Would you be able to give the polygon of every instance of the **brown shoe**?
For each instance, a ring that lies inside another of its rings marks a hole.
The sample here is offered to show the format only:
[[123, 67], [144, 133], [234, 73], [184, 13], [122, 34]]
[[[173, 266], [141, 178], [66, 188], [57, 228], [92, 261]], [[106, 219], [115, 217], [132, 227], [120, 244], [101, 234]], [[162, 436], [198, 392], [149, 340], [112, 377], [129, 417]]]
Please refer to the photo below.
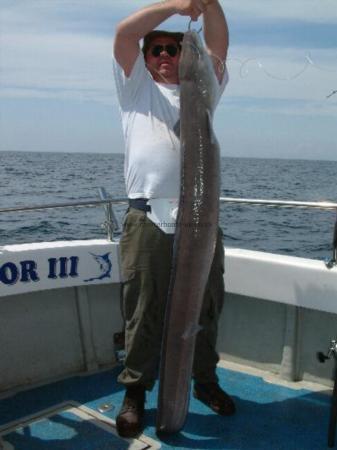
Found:
[[231, 397], [215, 382], [202, 384], [200, 383], [194, 383], [194, 389], [193, 396], [199, 400], [209, 407], [218, 414], [228, 416], [234, 414], [236, 409], [233, 401]]
[[122, 406], [120, 411], [116, 419], [116, 426], [118, 434], [122, 437], [130, 438], [140, 434], [143, 428], [144, 405], [145, 401], [145, 388], [142, 386], [133, 386], [127, 388]]

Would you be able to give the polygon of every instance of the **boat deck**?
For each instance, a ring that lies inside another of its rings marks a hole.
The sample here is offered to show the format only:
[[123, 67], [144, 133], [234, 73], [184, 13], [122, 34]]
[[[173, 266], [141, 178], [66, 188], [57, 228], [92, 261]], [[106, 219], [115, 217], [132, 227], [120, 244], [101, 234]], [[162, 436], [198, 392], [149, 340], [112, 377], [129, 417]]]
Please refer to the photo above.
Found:
[[262, 377], [220, 367], [218, 371], [221, 386], [234, 397], [237, 407], [237, 414], [231, 417], [219, 417], [196, 399], [191, 398], [189, 413], [184, 429], [178, 434], [159, 440], [155, 433], [155, 420], [158, 383], [147, 397], [144, 434], [135, 440], [123, 440], [117, 436], [114, 427], [114, 421], [123, 399], [124, 391], [115, 379], [121, 368], [117, 367], [112, 370], [94, 374], [69, 378], [0, 399], [0, 434], [3, 440], [2, 447], [7, 450], [93, 450], [154, 449], [226, 449], [236, 450], [240, 449], [255, 450], [261, 449], [286, 450], [318, 450], [327, 448], [327, 433], [330, 409], [330, 396], [323, 392], [315, 392], [308, 389], [296, 388], [265, 381]]

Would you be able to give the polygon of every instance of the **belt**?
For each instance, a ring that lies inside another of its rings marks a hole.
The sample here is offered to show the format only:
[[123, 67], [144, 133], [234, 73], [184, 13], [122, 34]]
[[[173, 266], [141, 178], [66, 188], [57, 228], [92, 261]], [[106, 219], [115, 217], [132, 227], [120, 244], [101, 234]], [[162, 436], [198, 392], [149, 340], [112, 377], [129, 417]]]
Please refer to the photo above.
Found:
[[149, 205], [147, 205], [148, 199], [144, 198], [137, 198], [135, 199], [129, 199], [129, 207], [130, 207], [146, 212], [151, 212], [151, 206]]

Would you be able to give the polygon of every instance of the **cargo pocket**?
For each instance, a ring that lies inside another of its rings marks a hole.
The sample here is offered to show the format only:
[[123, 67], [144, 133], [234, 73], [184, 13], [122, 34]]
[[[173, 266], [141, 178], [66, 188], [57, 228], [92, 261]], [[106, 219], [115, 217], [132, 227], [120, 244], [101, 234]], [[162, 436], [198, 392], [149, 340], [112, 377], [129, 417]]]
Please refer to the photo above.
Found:
[[142, 211], [135, 210], [131, 208], [125, 219], [123, 227], [123, 233], [120, 242], [120, 248], [122, 271], [126, 274], [126, 270], [150, 270], [151, 263], [153, 256], [152, 256], [155, 249], [155, 237], [153, 231], [154, 225], [147, 219], [146, 214]]
[[140, 211], [136, 211], [129, 208], [126, 213], [123, 220], [122, 229], [122, 233], [121, 242], [128, 242], [130, 238], [134, 235], [139, 231], [139, 227], [143, 225], [145, 220], [146, 220], [146, 216], [144, 212]]
[[126, 320], [130, 320], [135, 317], [140, 318], [144, 317], [145, 321], [155, 319], [155, 313], [157, 300], [155, 296], [155, 284], [151, 274], [149, 271], [132, 270], [126, 270], [124, 275], [125, 277], [122, 287], [123, 291], [123, 302], [124, 316]]
[[126, 349], [128, 365], [130, 365], [130, 351], [132, 357], [132, 349], [137, 347], [139, 345], [137, 335], [138, 335], [140, 311], [141, 305], [140, 295], [139, 290], [140, 288], [136, 270], [124, 270], [123, 275], [124, 280], [122, 285], [123, 305], [123, 314], [125, 325], [125, 349]]
[[130, 322], [134, 316], [136, 311], [138, 302], [139, 294], [139, 284], [136, 278], [136, 270], [124, 270], [122, 272], [123, 280], [122, 284], [123, 308], [123, 316], [126, 323]]

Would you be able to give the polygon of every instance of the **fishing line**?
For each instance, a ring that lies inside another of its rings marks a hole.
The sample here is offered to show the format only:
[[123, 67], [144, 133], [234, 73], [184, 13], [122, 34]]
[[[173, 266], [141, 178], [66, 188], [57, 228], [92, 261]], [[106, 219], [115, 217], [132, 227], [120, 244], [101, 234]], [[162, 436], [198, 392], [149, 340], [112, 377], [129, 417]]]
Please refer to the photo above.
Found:
[[252, 61], [256, 61], [258, 68], [260, 69], [270, 78], [281, 81], [290, 81], [297, 78], [306, 71], [306, 70], [310, 64], [310, 60], [306, 59], [304, 67], [293, 75], [284, 77], [277, 75], [275, 75], [264, 67], [262, 63], [258, 60], [257, 60], [250, 58], [243, 62], [240, 69], [240, 76], [243, 78], [248, 75], [248, 70], [246, 71], [246, 75], [244, 75], [244, 70], [246, 65]]
[[224, 73], [225, 69], [225, 61], [222, 60], [219, 56], [212, 52], [209, 52], [210, 55], [214, 58], [215, 58], [219, 66], [219, 71], [220, 73]]
[[199, 30], [195, 29], [196, 30], [192, 29], [192, 24], [193, 20], [191, 19], [189, 22], [188, 27], [188, 31], [194, 31], [198, 33], [196, 34], [200, 34], [202, 30], [202, 27], [199, 28]]
[[337, 93], [337, 90], [333, 90], [330, 94], [326, 96], [327, 99], [331, 97]]
[[309, 52], [307, 56], [308, 59], [313, 67], [314, 67], [318, 70], [324, 71], [326, 72], [337, 73], [337, 71], [336, 69], [332, 69], [322, 66], [321, 66], [317, 64], [312, 60], [310, 52]]
[[295, 79], [299, 77], [311, 66], [314, 68], [323, 72], [337, 73], [337, 70], [318, 65], [312, 58], [309, 52], [304, 58], [304, 66], [298, 71], [292, 75], [284, 77], [273, 73], [269, 70], [266, 69], [265, 65], [259, 59], [255, 58], [249, 58], [245, 60], [240, 59], [236, 57], [231, 57], [227, 58], [227, 61], [235, 61], [239, 62], [240, 66], [239, 73], [241, 78], [245, 78], [249, 75], [248, 64], [255, 63], [259, 69], [263, 71], [266, 76], [273, 79], [280, 81], [290, 81]]

